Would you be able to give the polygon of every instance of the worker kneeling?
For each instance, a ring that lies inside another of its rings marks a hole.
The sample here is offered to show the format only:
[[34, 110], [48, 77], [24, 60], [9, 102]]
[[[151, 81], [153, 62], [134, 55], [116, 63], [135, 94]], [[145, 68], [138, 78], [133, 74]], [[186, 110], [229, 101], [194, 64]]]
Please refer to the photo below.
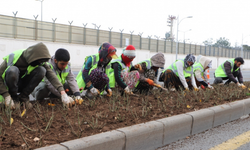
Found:
[[164, 54], [160, 53], [158, 53], [154, 55], [150, 58], [151, 59], [145, 60], [136, 65], [135, 64], [135, 68], [138, 68], [140, 75], [139, 84], [138, 82], [134, 91], [135, 92], [139, 91], [141, 93], [148, 93], [149, 90], [153, 88], [153, 86], [160, 87], [162, 87], [161, 86], [155, 83], [155, 82], [157, 78], [159, 68], [163, 68], [165, 64], [165, 61]]
[[[240, 67], [244, 62], [243, 58], [239, 57], [234, 58], [236, 59], [231, 59], [227, 60], [216, 69], [215, 73], [215, 77], [214, 84], [224, 83], [223, 82], [223, 80], [228, 80], [225, 83], [225, 85], [229, 84], [232, 81], [240, 87], [244, 89], [247, 87], [243, 84], [243, 78]], [[237, 82], [236, 78], [237, 76], [238, 80]]]
[[204, 87], [212, 89], [214, 89], [209, 83], [209, 81], [207, 77], [207, 69], [208, 69], [212, 67], [212, 60], [208, 58], [201, 55], [199, 56], [198, 56], [197, 60], [193, 66], [194, 70], [195, 80], [196, 78], [196, 83], [198, 87]]
[[95, 96], [99, 95], [100, 93], [101, 92], [105, 90], [107, 92], [107, 96], [112, 96], [112, 93], [111, 86], [114, 86], [115, 82], [114, 80], [110, 80], [114, 75], [110, 72], [111, 66], [111, 60], [117, 58], [116, 51], [115, 47], [114, 47], [109, 43], [104, 43], [100, 46], [99, 51], [100, 52], [94, 55], [88, 56], [85, 59], [84, 66], [83, 64], [82, 70], [80, 70], [76, 78], [77, 82], [79, 88], [86, 89], [87, 89], [85, 96], [92, 98]]
[[[74, 94], [75, 98], [75, 100], [81, 100], [80, 93], [73, 73], [71, 70], [71, 66], [69, 62], [70, 58], [70, 54], [69, 53], [66, 49], [61, 48], [56, 51], [54, 56], [51, 57], [47, 63], [53, 71], [65, 89], [69, 89], [65, 91], [68, 93], [66, 94], [70, 95]], [[34, 90], [31, 95], [37, 100], [43, 100], [44, 98], [51, 97], [61, 97], [61, 93], [58, 92], [58, 91], [51, 83], [47, 78], [44, 78]], [[70, 106], [73, 102], [74, 102], [72, 98], [68, 96], [68, 98], [71, 102]], [[62, 97], [62, 100], [64, 100], [64, 97]]]
[[[39, 43], [24, 50], [18, 50], [5, 57], [3, 62], [1, 65], [0, 70], [2, 78], [0, 78], [0, 94], [4, 97], [5, 101], [5, 105], [8, 107], [15, 108], [14, 101], [18, 103], [19, 102], [28, 106], [32, 106], [29, 100], [29, 96], [35, 88], [41, 81], [45, 76], [49, 80], [54, 87], [61, 93], [63, 103], [67, 105], [71, 103], [61, 84], [47, 63], [46, 63], [51, 57], [47, 48], [43, 43]], [[25, 109], [25, 105], [24, 106]]]
[[193, 65], [195, 62], [195, 58], [192, 54], [188, 54], [185, 58], [186, 59], [181, 59], [177, 60], [165, 70], [161, 73], [161, 75], [159, 79], [159, 81], [164, 81], [164, 86], [172, 91], [175, 91], [175, 89], [179, 90], [180, 88], [181, 87], [185, 89], [186, 90], [193, 89], [196, 91], [198, 91], [193, 72]]

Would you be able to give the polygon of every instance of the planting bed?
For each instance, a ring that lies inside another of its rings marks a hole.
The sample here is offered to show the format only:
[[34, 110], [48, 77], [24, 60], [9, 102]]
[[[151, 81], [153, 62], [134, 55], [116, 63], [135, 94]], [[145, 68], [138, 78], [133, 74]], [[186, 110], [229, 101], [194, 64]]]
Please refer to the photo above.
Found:
[[[148, 96], [143, 95], [135, 96], [120, 96], [118, 91], [113, 90], [113, 96], [109, 98], [105, 96], [90, 100], [85, 98], [83, 104], [75, 106], [69, 110], [63, 107], [59, 99], [53, 99], [40, 102], [33, 102], [33, 108], [26, 111], [26, 114], [22, 117], [20, 116], [21, 112], [18, 108], [13, 111], [1, 107], [0, 112], [0, 149], [32, 149], [75, 139], [128, 126], [149, 121], [184, 113], [235, 101], [249, 97], [247, 93], [250, 92], [248, 88], [243, 90], [233, 83], [228, 86], [218, 85], [214, 86], [215, 90], [202, 90], [198, 92], [193, 91], [187, 92], [183, 91], [171, 92], [156, 90], [152, 90]], [[250, 82], [246, 82], [245, 85], [250, 88]], [[13, 122], [10, 126], [11, 118], [13, 118]], [[54, 105], [48, 105], [48, 103], [55, 104]]]

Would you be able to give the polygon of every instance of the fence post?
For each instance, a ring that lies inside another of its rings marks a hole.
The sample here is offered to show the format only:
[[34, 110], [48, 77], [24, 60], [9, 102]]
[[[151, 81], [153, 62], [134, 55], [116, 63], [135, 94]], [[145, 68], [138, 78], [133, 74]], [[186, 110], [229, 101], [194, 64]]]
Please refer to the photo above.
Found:
[[173, 40], [171, 40], [171, 53], [173, 53]]
[[14, 16], [13, 21], [13, 38], [16, 38], [17, 36], [17, 20], [16, 16], [18, 12], [18, 11], [14, 12], [13, 11]]
[[157, 39], [156, 50], [156, 52], [158, 52], [159, 40], [160, 36], [156, 36], [155, 34], [155, 38]]
[[68, 21], [70, 25], [69, 28], [68, 38], [68, 42], [71, 43], [72, 41], [72, 28], [71, 23], [72, 25], [73, 21], [69, 22], [71, 21]]
[[85, 46], [86, 42], [86, 29], [87, 23], [82, 25], [84, 26], [83, 30], [83, 43]]
[[[183, 50], [183, 54], [185, 54], [185, 39], [183, 43], [184, 45]], [[179, 43], [179, 42], [178, 41], [178, 43]], [[178, 47], [179, 47], [179, 46], [178, 45]]]
[[132, 33], [135, 31], [130, 31], [131, 35], [130, 33], [130, 45], [134, 45], [132, 43], [133, 40], [132, 39]]
[[150, 49], [151, 39], [152, 35], [147, 37], [149, 38], [148, 46], [148, 50], [150, 51]]
[[189, 54], [191, 54], [191, 41], [190, 43], [189, 50]]
[[201, 53], [202, 45], [200, 45], [200, 55], [203, 54]]
[[56, 37], [56, 29], [55, 22], [57, 19], [58, 18], [53, 19], [52, 17], [53, 22], [52, 31], [52, 41], [55, 42], [56, 40], [55, 41]]
[[207, 46], [205, 44], [205, 51], [204, 56], [208, 56], [206, 54]]
[[164, 38], [164, 53], [166, 53], [166, 40], [168, 39]]
[[33, 34], [34, 36], [34, 40], [37, 40], [37, 19], [38, 15], [36, 16], [33, 15], [34, 19], [35, 17], [34, 28]]
[[123, 33], [122, 33], [124, 29], [120, 30], [122, 29], [119, 29], [121, 33], [120, 34], [120, 46], [122, 49], [122, 43]]
[[96, 26], [97, 28], [97, 34], [96, 45], [99, 46], [99, 30], [101, 26], [102, 25]]
[[142, 40], [141, 35], [142, 37], [143, 31], [142, 33], [138, 32], [140, 33], [138, 34], [140, 38], [139, 45], [139, 49], [143, 48], [142, 47]]
[[111, 43], [111, 34], [112, 32], [111, 31], [113, 28], [114, 27], [110, 28], [108, 26], [109, 32], [109, 43]]

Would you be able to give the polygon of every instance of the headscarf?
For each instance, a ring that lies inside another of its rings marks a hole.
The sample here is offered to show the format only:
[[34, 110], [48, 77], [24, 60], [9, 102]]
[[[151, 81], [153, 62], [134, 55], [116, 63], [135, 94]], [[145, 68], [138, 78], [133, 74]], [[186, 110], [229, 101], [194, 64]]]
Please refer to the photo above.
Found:
[[184, 62], [185, 68], [189, 67], [189, 64], [187, 62], [189, 61], [195, 63], [195, 56], [191, 55], [193, 54], [189, 54], [185, 57]]
[[116, 50], [111, 44], [106, 42], [107, 43], [104, 43], [100, 46], [99, 51], [99, 56], [100, 58], [98, 64], [100, 66], [105, 66], [111, 61], [107, 59], [107, 56], [112, 53], [116, 52]]
[[165, 64], [165, 61], [164, 54], [160, 53], [159, 53], [155, 54], [155, 55], [151, 57], [151, 60], [152, 66], [156, 67], [163, 68]]

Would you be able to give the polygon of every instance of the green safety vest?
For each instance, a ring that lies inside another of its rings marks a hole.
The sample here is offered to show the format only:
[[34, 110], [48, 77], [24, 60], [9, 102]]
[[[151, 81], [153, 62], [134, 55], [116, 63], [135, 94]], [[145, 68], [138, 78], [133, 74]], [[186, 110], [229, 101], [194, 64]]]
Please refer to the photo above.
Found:
[[[22, 54], [25, 49], [23, 49], [15, 51], [7, 56], [6, 56], [2, 59], [5, 60], [7, 63], [7, 68], [5, 70], [2, 75], [2, 78], [5, 82], [5, 76], [6, 72], [9, 68], [10, 67], [15, 65], [15, 64], [18, 60]], [[27, 69], [26, 73], [20, 78], [24, 78], [25, 76], [30, 74], [33, 70], [39, 66], [40, 65], [34, 66], [29, 65], [27, 68]], [[3, 101], [4, 98], [1, 95], [0, 98], [0, 102]], [[8, 90], [8, 87], [7, 88]]]
[[[23, 49], [15, 51], [9, 55], [4, 57], [3, 59], [7, 62], [7, 67], [2, 75], [3, 80], [5, 80], [5, 75], [6, 71], [10, 68], [8, 67], [14, 66], [16, 62], [17, 62], [19, 58], [22, 54], [25, 49]], [[26, 72], [21, 78], [25, 77], [25, 76], [30, 74], [33, 70], [39, 66], [40, 65], [34, 66], [29, 65]]]
[[[151, 59], [146, 59], [148, 60], [145, 60], [141, 62], [138, 63], [140, 64], [145, 63], [146, 65], [146, 67], [148, 70], [151, 69], [152, 65], [151, 64]], [[135, 86], [136, 88], [140, 82], [139, 80]]]
[[[234, 59], [231, 59], [227, 60], [222, 64], [215, 70], [215, 77], [227, 77], [226, 70], [225, 72], [224, 64], [226, 61], [230, 62], [231, 66], [231, 71], [233, 74], [234, 63]], [[238, 67], [234, 72], [238, 71], [239, 69]]]
[[202, 77], [204, 74], [204, 69], [202, 65], [201, 64], [201, 63], [194, 62], [196, 63], [193, 65], [194, 73], [196, 70], [200, 70]]
[[[85, 66], [85, 62], [86, 63], [88, 58], [91, 57], [92, 59], [92, 66], [89, 72], [89, 74], [90, 74], [92, 70], [97, 68], [98, 63], [99, 59], [99, 53], [97, 53], [97, 54], [89, 56], [86, 57], [85, 60], [84, 64], [82, 68], [79, 72], [76, 78], [78, 86], [79, 88], [83, 87], [84, 89], [86, 85], [82, 77], [82, 72]], [[106, 66], [105, 70], [105, 74], [106, 73], [109, 79], [109, 83], [111, 88], [115, 83], [116, 82], [111, 80], [111, 79], [114, 75], [114, 73], [110, 72], [111, 67], [111, 63], [110, 63]]]
[[62, 71], [61, 72], [61, 77], [59, 72], [58, 74], [58, 70], [57, 72], [56, 69], [54, 69], [53, 65], [51, 63], [47, 62], [47, 63], [50, 67], [55, 73], [57, 77], [62, 84], [65, 84], [67, 76], [68, 76], [70, 69], [71, 69], [69, 65], [67, 65], [65, 69]]
[[161, 72], [164, 72], [168, 69], [172, 70], [175, 74], [179, 77], [176, 65], [176, 62], [181, 61], [182, 61], [184, 69], [183, 68], [183, 72], [185, 79], [187, 77], [191, 77], [193, 73], [193, 67], [192, 66], [185, 68], [184, 65], [184, 60], [183, 59], [177, 60], [173, 63], [166, 69]]
[[[127, 68], [124, 63], [122, 63], [122, 57], [121, 56], [116, 59], [114, 59], [111, 61], [111, 65], [115, 63], [117, 63], [121, 66], [122, 70]], [[114, 83], [112, 86], [113, 89], [115, 86], [115, 80], [114, 69], [112, 68], [111, 67], [110, 72], [111, 74], [112, 72], [113, 76], [109, 78], [109, 79], [113, 81]], [[128, 68], [130, 70], [132, 66], [132, 62], [131, 62], [129, 67]]]

